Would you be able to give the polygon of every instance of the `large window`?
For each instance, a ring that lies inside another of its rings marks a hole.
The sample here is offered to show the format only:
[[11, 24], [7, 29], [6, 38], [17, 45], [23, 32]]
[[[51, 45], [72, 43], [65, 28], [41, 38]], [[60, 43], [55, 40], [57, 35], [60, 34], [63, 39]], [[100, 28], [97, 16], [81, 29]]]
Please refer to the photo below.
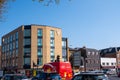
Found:
[[15, 34], [13, 34], [12, 37], [13, 40], [15, 40]]
[[66, 47], [66, 41], [62, 41], [62, 47]]
[[18, 56], [18, 49], [16, 49], [16, 56]]
[[54, 39], [51, 39], [50, 42], [50, 46], [54, 47]]
[[54, 48], [51, 48], [50, 50], [51, 56], [52, 56], [56, 55], [54, 53]]
[[24, 38], [24, 47], [26, 45], [30, 45], [31, 43], [31, 39], [29, 38]]
[[13, 45], [13, 49], [15, 49], [15, 42], [13, 42], [12, 45]]
[[62, 49], [62, 56], [67, 56], [66, 53], [67, 53], [66, 50], [67, 49]]
[[2, 47], [2, 53], [6, 52], [5, 51], [5, 47], [3, 45]]
[[[12, 42], [12, 34], [10, 37], [10, 42]], [[9, 41], [9, 40], [8, 39], [8, 41]]]
[[10, 45], [10, 51], [12, 51], [13, 47], [11, 42]]
[[26, 58], [28, 57], [24, 58], [24, 64], [28, 64], [29, 66], [30, 62], [30, 58]]
[[51, 62], [54, 62], [55, 60], [54, 56], [51, 56]]
[[18, 40], [16, 40], [16, 48], [18, 48]]
[[24, 53], [30, 53], [31, 51], [31, 49], [29, 48], [24, 48]]
[[54, 31], [52, 29], [50, 32], [50, 37], [54, 37]]
[[38, 57], [37, 62], [37, 63], [39, 66], [43, 64], [43, 58], [42, 57]]
[[16, 39], [18, 39], [18, 32], [16, 32], [15, 37], [16, 35]]
[[42, 46], [42, 38], [38, 38], [38, 46]]
[[41, 37], [42, 35], [42, 29], [38, 29], [38, 37]]
[[[24, 37], [30, 37], [31, 35], [31, 30], [29, 29], [25, 29], [24, 32]], [[17, 37], [17, 36], [16, 35], [16, 37]]]
[[38, 56], [42, 56], [42, 48], [39, 48], [38, 46]]

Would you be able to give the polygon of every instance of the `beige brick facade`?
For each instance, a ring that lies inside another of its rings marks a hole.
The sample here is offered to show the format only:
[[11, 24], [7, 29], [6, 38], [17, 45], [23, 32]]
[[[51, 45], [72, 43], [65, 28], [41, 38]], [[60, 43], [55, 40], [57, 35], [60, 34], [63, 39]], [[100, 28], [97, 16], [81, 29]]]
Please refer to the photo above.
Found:
[[[47, 63], [51, 61], [50, 58], [51, 58], [50, 55], [50, 31], [53, 30], [54, 32], [54, 48], [55, 60], [57, 55], [60, 55], [61, 61], [62, 59], [62, 30], [59, 28], [47, 26], [39, 25], [29, 25], [31, 28], [31, 34], [30, 38], [31, 40], [30, 44], [31, 48], [30, 55], [30, 67], [33, 68], [33, 63], [34, 61], [36, 65], [37, 63], [37, 59], [38, 55], [37, 57], [38, 51], [38, 29], [42, 29], [43, 34], [42, 39], [42, 51], [43, 57], [42, 55], [43, 59], [43, 64]], [[2, 65], [2, 69], [6, 68], [10, 66], [12, 67], [17, 66], [17, 69], [23, 69], [25, 55], [24, 54], [24, 32], [25, 26], [23, 25], [7, 34], [2, 37], [2, 46], [4, 49], [4, 51], [2, 53], [2, 61], [3, 61]], [[14, 35], [16, 36], [17, 34], [15, 33], [18, 33], [18, 39], [15, 39], [14, 41]], [[9, 41], [11, 37], [12, 35], [12, 41], [9, 42]], [[12, 45], [12, 50], [10, 50], [10, 45]], [[39, 68], [43, 67], [41, 66], [43, 65], [39, 66]], [[18, 43], [18, 48], [17, 46], [17, 41]], [[17, 47], [17, 48], [13, 48], [13, 47]], [[8, 50], [6, 49], [9, 48]], [[13, 52], [10, 52], [11, 51]], [[7, 61], [8, 60], [10, 61]]]

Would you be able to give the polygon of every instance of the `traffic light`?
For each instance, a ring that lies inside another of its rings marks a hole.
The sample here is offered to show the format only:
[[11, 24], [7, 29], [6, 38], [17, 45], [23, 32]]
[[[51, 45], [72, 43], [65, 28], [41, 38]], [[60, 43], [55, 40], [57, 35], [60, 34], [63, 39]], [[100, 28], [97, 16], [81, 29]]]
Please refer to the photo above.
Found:
[[57, 62], [60, 62], [60, 57], [61, 56], [57, 55]]

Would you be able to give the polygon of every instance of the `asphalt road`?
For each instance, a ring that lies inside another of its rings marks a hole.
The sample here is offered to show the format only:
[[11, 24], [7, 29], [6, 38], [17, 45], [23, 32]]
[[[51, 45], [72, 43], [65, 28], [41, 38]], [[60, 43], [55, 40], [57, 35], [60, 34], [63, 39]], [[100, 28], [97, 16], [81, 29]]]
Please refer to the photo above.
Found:
[[117, 75], [109, 75], [108, 78], [109, 76], [109, 80], [120, 80], [120, 77], [117, 77]]

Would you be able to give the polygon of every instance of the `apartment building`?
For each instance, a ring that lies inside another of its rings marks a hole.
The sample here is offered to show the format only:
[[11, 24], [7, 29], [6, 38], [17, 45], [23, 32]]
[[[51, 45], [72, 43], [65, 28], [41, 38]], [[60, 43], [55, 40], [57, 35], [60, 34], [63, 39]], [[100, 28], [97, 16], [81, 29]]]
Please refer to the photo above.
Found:
[[[100, 70], [100, 55], [98, 51], [98, 50], [90, 48], [82, 47], [84, 48], [77, 48], [77, 51], [76, 49], [69, 49], [71, 50], [70, 53], [72, 51], [72, 53], [70, 57], [70, 61], [75, 72], [78, 71], [85, 71], [96, 70]], [[74, 50], [74, 53], [73, 51]]]
[[98, 50], [96, 49], [83, 47], [83, 48], [80, 49], [81, 53], [81, 54], [84, 58], [84, 61], [85, 71], [94, 70], [100, 70], [100, 55]]
[[[116, 68], [120, 69], [120, 47], [111, 47], [109, 48], [101, 49], [100, 52], [101, 57], [104, 58], [115, 58], [116, 60]], [[113, 60], [111, 60], [111, 61], [113, 65]], [[107, 64], [109, 64], [108, 62]]]
[[116, 58], [111, 58], [105, 57], [101, 57], [101, 69], [115, 69], [116, 67]]
[[1, 57], [2, 65], [2, 69], [25, 69], [36, 68], [36, 64], [37, 66], [37, 68], [41, 68], [44, 63], [52, 62], [56, 60], [57, 55], [60, 55], [60, 59], [63, 61], [66, 61], [68, 56], [67, 53], [68, 51], [67, 46], [68, 42], [67, 38], [62, 38], [62, 30], [60, 28], [48, 26], [42, 25], [37, 25], [34, 24], [30, 25], [23, 25], [12, 31], [7, 34], [5, 34], [2, 38], [2, 55], [1, 53], [2, 59]]
[[117, 50], [118, 52], [117, 47], [109, 47], [111, 48], [107, 48], [99, 50], [99, 51], [101, 55], [101, 57], [110, 57], [108, 58], [112, 57], [110, 58], [116, 58]]

